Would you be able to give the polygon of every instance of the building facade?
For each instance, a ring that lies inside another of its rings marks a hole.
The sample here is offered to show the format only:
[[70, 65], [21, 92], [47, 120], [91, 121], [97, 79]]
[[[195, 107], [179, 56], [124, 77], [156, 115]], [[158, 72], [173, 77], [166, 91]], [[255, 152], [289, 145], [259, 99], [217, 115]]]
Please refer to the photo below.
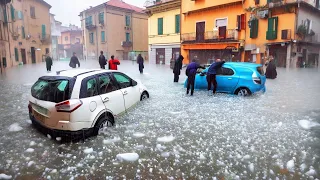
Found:
[[209, 63], [215, 58], [219, 58], [228, 61], [239, 61], [260, 63], [264, 63], [267, 57], [273, 56], [277, 67], [300, 67], [301, 62], [312, 64], [310, 66], [318, 66], [319, 56], [319, 43], [318, 34], [320, 29], [316, 27], [320, 21], [319, 12], [319, 0], [314, 1], [280, 0], [266, 0], [244, 1], [238, 0], [216, 1], [200, 0], [202, 1], [194, 1], [182, 0], [181, 13], [182, 22], [181, 26], [182, 54], [186, 57], [185, 62], [186, 63], [193, 59], [198, 59], [203, 63]]
[[11, 2], [11, 0], [7, 0], [5, 1], [0, 1], [0, 72], [2, 73], [7, 66], [7, 63], [10, 58], [9, 34], [9, 30], [7, 13], [6, 10], [7, 12], [6, 6], [7, 8], [7, 4]]
[[[82, 24], [84, 47], [83, 49], [84, 55], [87, 59], [97, 59], [100, 54], [100, 51], [104, 51], [105, 56], [109, 58], [112, 55], [121, 60], [129, 58], [131, 52], [138, 53], [148, 52], [148, 16], [144, 13], [142, 9], [126, 3], [120, 0], [110, 0], [110, 1], [88, 9], [80, 13], [80, 16]], [[146, 59], [149, 58], [145, 56]]]
[[83, 59], [83, 48], [82, 31], [80, 28], [74, 25], [69, 25], [69, 27], [62, 26], [61, 29], [61, 35], [58, 40], [59, 48], [59, 57], [62, 58], [71, 58], [74, 52], [77, 54], [78, 58]]
[[146, 1], [146, 12], [149, 16], [148, 21], [148, 32], [149, 36], [148, 40], [149, 48], [148, 46], [150, 63], [159, 64], [165, 64], [169, 65], [171, 60], [176, 60], [181, 53], [180, 46], [180, 22], [181, 0], [165, 0], [161, 1]]
[[61, 35], [61, 25], [62, 23], [58, 21], [56, 21], [53, 14], [50, 14], [51, 32], [51, 53], [50, 53], [54, 61], [55, 60], [59, 60], [60, 56], [59, 57], [58, 40], [60, 39]]
[[12, 0], [11, 2], [5, 5], [5, 12], [7, 20], [8, 31], [9, 49], [7, 59], [7, 67], [9, 67], [21, 64], [27, 64], [41, 62], [45, 59], [46, 54], [50, 52], [51, 46], [51, 30], [50, 17], [49, 13], [51, 6], [43, 0]]

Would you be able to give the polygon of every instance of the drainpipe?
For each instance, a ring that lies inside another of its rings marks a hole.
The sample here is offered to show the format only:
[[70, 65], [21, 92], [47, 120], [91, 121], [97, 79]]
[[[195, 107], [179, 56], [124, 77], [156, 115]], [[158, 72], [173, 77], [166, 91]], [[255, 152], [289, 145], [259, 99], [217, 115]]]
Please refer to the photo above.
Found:
[[[95, 18], [96, 34], [96, 45], [97, 43], [96, 50], [96, 60], [98, 58], [99, 54], [99, 49], [98, 34], [98, 28], [97, 23], [98, 25], [97, 21], [97, 17], [96, 19], [97, 16], [97, 13], [93, 14], [96, 16]], [[99, 14], [98, 17], [99, 19]]]

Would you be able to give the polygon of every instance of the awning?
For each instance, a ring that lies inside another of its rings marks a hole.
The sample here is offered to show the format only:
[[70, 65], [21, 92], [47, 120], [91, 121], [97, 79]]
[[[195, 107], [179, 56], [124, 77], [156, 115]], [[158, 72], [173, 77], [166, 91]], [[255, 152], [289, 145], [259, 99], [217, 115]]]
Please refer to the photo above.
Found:
[[211, 50], [215, 49], [220, 50], [229, 49], [229, 47], [232, 47], [239, 48], [240, 44], [240, 42], [235, 42], [233, 43], [211, 43], [195, 44], [185, 44], [181, 45], [182, 47], [182, 49], [189, 50], [202, 50], [211, 49]]

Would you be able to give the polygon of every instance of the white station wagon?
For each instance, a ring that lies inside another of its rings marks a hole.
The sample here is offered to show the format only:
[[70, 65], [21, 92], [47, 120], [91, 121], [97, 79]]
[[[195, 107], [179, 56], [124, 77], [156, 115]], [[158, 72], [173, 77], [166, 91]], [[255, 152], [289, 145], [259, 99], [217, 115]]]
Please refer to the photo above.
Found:
[[54, 137], [68, 137], [72, 138], [79, 137], [87, 137], [93, 135], [98, 135], [105, 128], [114, 124], [116, 116], [124, 112], [138, 102], [149, 98], [149, 94], [145, 86], [137, 82], [126, 75], [118, 71], [104, 70], [96, 70], [75, 69], [59, 71], [39, 78], [37, 82], [31, 87], [31, 95], [29, 101], [29, 115], [32, 122], [42, 133], [49, 134]]

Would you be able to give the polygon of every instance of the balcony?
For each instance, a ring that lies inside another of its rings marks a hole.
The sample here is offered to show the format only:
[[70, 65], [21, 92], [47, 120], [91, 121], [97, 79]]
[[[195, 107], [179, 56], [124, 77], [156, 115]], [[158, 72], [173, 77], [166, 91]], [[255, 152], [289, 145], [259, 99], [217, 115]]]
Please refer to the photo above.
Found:
[[86, 29], [91, 30], [92, 30], [96, 28], [96, 27], [97, 26], [90, 23], [86, 23]]
[[51, 44], [51, 35], [44, 34], [40, 34], [39, 37], [42, 44]]
[[304, 37], [304, 38], [299, 37], [301, 36], [296, 35], [296, 39], [298, 39], [300, 41], [309, 43], [313, 43], [320, 44], [320, 33], [317, 33], [312, 36], [309, 35]]
[[199, 43], [203, 42], [207, 43], [214, 42], [223, 42], [238, 41], [238, 31], [237, 31], [233, 29], [229, 29], [224, 32], [214, 31], [209, 31], [205, 32], [202, 36], [202, 34], [190, 33], [183, 34], [181, 35], [182, 39], [182, 42]]
[[273, 40], [277, 39], [277, 31], [267, 31], [266, 34], [266, 39], [269, 40]]
[[122, 41], [121, 44], [121, 46], [125, 48], [132, 47], [132, 42], [130, 41]]

